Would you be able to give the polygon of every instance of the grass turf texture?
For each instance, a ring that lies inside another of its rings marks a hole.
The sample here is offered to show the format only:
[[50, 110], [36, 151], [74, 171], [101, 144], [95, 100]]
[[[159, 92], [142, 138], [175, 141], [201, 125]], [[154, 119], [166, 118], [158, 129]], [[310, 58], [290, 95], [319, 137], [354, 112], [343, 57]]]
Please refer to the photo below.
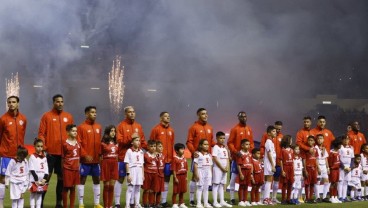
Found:
[[[326, 203], [312, 204], [307, 204], [295, 205], [293, 206], [302, 207], [347, 207], [352, 208], [359, 207], [368, 207], [368, 201], [361, 202], [356, 202], [337, 204]], [[53, 174], [49, 186], [48, 191], [45, 198], [44, 204], [44, 208], [51, 208], [55, 207], [56, 201], [56, 176], [57, 175]], [[93, 196], [92, 179], [89, 175], [86, 182], [85, 189], [84, 202], [85, 208], [93, 208]], [[9, 192], [7, 188], [4, 203], [4, 208], [11, 208], [11, 202]], [[121, 195], [121, 206], [123, 207], [125, 206], [126, 186], [126, 180], [124, 183]], [[172, 192], [172, 184], [173, 180], [171, 176], [168, 196], [167, 200], [169, 204], [171, 204]], [[25, 197], [24, 195], [25, 201], [25, 208], [30, 207], [29, 202], [29, 192], [26, 192]], [[189, 207], [189, 187], [187, 192], [184, 197], [186, 205]], [[103, 184], [101, 181], [101, 191], [100, 204], [103, 205], [103, 201], [102, 197], [103, 191]], [[78, 207], [79, 203], [78, 198], [78, 192], [76, 187], [76, 194], [75, 207]], [[228, 192], [225, 195], [225, 200], [229, 202], [230, 200], [230, 196]], [[289, 205], [275, 205], [274, 207], [292, 207]], [[192, 175], [189, 171], [188, 176], [188, 186]], [[212, 192], [209, 192], [209, 201], [212, 202]], [[238, 203], [237, 192], [235, 194], [235, 198]], [[277, 197], [281, 202], [281, 194]], [[190, 160], [188, 160], [188, 164], [190, 168]], [[250, 200], [250, 193], [247, 194]], [[266, 206], [256, 206], [259, 207], [268, 207]], [[232, 206], [235, 207], [240, 207], [238, 206]], [[142, 195], [142, 189], [141, 192]]]

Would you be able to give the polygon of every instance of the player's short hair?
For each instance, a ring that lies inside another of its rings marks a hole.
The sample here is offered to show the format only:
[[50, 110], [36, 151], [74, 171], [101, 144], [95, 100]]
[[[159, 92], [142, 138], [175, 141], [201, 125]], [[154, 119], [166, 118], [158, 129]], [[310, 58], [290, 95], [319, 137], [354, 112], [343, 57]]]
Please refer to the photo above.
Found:
[[360, 153], [364, 153], [363, 152], [366, 147], [367, 145], [368, 147], [368, 144], [366, 142], [364, 145], [363, 143], [360, 149]]
[[28, 150], [23, 146], [19, 145], [17, 149], [17, 156], [22, 158], [25, 159], [28, 155]]
[[128, 110], [129, 109], [133, 109], [134, 111], [134, 107], [132, 106], [126, 106], [124, 109], [125, 114]]
[[241, 141], [241, 145], [242, 145], [247, 142], [251, 143], [250, 142], [248, 139], [242, 139]]
[[163, 145], [163, 143], [162, 142], [158, 140], [158, 142], [157, 140], [155, 144], [158, 146], [159, 145]]
[[326, 117], [322, 115], [321, 115], [320, 116], [319, 115], [317, 119], [319, 120], [322, 119], [326, 120]]
[[166, 111], [162, 111], [164, 112], [161, 112], [159, 116], [161, 117], [165, 114], [167, 113], [168, 115], [168, 112]]
[[266, 131], [268, 132], [266, 133], [269, 133], [274, 130], [277, 129], [273, 126], [268, 126]]
[[257, 154], [255, 153], [260, 152], [260, 148], [255, 148], [252, 150], [252, 154]]
[[307, 140], [313, 139], [314, 141], [315, 139], [316, 138], [312, 135], [309, 135], [307, 138]]
[[87, 113], [92, 109], [93, 109], [97, 110], [96, 106], [87, 106], [84, 111], [86, 115], [86, 113]]
[[319, 137], [323, 137], [324, 139], [324, 135], [322, 134], [317, 134], [315, 138], [317, 139]]
[[156, 145], [156, 141], [151, 139], [147, 141], [148, 146], [155, 145]]
[[71, 131], [72, 128], [76, 128], [77, 126], [74, 124], [69, 124], [66, 126], [66, 130], [67, 132]]
[[275, 121], [274, 125], [278, 125], [282, 126], [283, 125], [282, 121]]
[[198, 115], [201, 111], [205, 111], [207, 109], [203, 108], [199, 108], [196, 113]]
[[181, 149], [185, 149], [185, 145], [181, 143], [176, 143], [174, 146], [174, 150], [177, 152]]
[[342, 145], [342, 139], [346, 136], [340, 136], [338, 137], [334, 140], [331, 142], [331, 147], [334, 149], [339, 148], [340, 145]]
[[242, 114], [246, 114], [246, 112], [244, 111], [240, 111], [237, 115], [238, 117], [242, 115]]
[[290, 144], [292, 140], [292, 136], [290, 135], [284, 135], [281, 141], [280, 145], [283, 149], [284, 148], [290, 147], [291, 144]]
[[52, 99], [54, 103], [57, 98], [62, 98], [64, 97], [60, 94], [57, 94], [52, 97]]
[[218, 131], [216, 134], [216, 138], [221, 136], [225, 136], [225, 133], [221, 131]]
[[33, 142], [34, 146], [38, 144], [39, 143], [44, 143], [44, 141], [43, 140], [39, 138], [35, 138], [34, 140], [34, 144]]
[[356, 154], [355, 153], [354, 158], [361, 158], [361, 155], [360, 154]]
[[305, 120], [312, 120], [310, 116], [306, 116], [302, 119]]
[[291, 146], [294, 151], [296, 148], [300, 148], [300, 146], [296, 144]]
[[7, 99], [8, 102], [9, 100], [9, 99], [13, 98], [17, 99], [16, 100], [18, 104], [20, 100], [18, 96], [12, 95], [13, 96], [9, 96]]

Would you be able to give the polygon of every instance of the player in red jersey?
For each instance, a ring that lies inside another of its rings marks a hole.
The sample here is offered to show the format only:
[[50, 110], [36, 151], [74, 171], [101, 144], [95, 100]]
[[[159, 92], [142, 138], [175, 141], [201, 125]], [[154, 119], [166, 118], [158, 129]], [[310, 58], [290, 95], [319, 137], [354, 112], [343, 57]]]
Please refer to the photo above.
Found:
[[294, 162], [293, 163], [294, 154], [293, 150], [291, 147], [292, 142], [292, 138], [290, 135], [286, 135], [282, 137], [281, 146], [281, 153], [280, 158], [281, 174], [281, 178], [280, 182], [282, 183], [282, 204], [291, 204], [290, 197], [291, 199], [291, 191], [294, 180], [294, 170], [293, 166]]
[[161, 153], [163, 153], [163, 145], [161, 141], [156, 141], [156, 158], [158, 173], [155, 178], [155, 188], [154, 190], [156, 197], [155, 205], [157, 206], [161, 204], [161, 194], [164, 190], [164, 176], [165, 160], [165, 156]]
[[248, 200], [247, 201], [248, 195], [248, 188], [251, 184], [251, 179], [255, 180], [253, 179], [253, 173], [252, 155], [249, 151], [250, 147], [250, 143], [248, 139], [243, 139], [241, 142], [241, 146], [242, 148], [240, 152], [240, 156], [237, 158], [237, 162], [239, 175], [239, 188], [238, 192], [239, 198], [239, 206], [251, 206]]
[[304, 168], [304, 172], [305, 180], [304, 178], [305, 188], [306, 202], [309, 203], [314, 203], [316, 202], [312, 199], [314, 192], [314, 186], [317, 182], [317, 171], [320, 172], [319, 165], [317, 160], [318, 154], [318, 152], [314, 146], [315, 142], [315, 140], [314, 136], [309, 136], [308, 139], [308, 144], [313, 150], [311, 154], [311, 151], [305, 153], [303, 160]]
[[114, 194], [114, 187], [115, 183], [118, 178], [118, 167], [117, 163], [118, 159], [118, 145], [116, 141], [116, 128], [113, 124], [105, 128], [103, 137], [101, 143], [101, 152], [102, 156], [101, 167], [101, 176], [100, 178], [104, 185], [103, 190], [103, 200], [105, 208], [109, 208], [112, 206]]
[[147, 145], [148, 150], [144, 155], [144, 175], [145, 179], [143, 182], [143, 187], [142, 185], [143, 191], [142, 202], [144, 207], [147, 207], [154, 206], [155, 202], [155, 196], [154, 192], [155, 184], [155, 179], [158, 171], [157, 167], [156, 154], [156, 141], [154, 140], [148, 140]]
[[63, 202], [63, 207], [66, 208], [68, 207], [68, 199], [67, 195], [70, 191], [69, 199], [70, 197], [70, 208], [74, 208], [75, 196], [75, 186], [80, 183], [80, 176], [79, 171], [81, 152], [81, 148], [77, 140], [77, 129], [76, 125], [72, 124], [67, 124], [66, 129], [68, 136], [67, 140], [64, 142], [62, 150], [62, 158], [63, 170], [62, 168], [63, 174], [63, 190], [62, 194]]
[[328, 160], [328, 164], [330, 169], [329, 180], [331, 184], [330, 187], [330, 199], [331, 203], [341, 203], [338, 198], [338, 192], [337, 188], [339, 180], [340, 164], [340, 159], [339, 150], [341, 147], [342, 143], [340, 138], [338, 138], [332, 142], [331, 146], [332, 148], [329, 154]]
[[[184, 195], [187, 191], [187, 178], [188, 166], [186, 158], [184, 157], [185, 145], [180, 143], [176, 143], [174, 147], [175, 153], [176, 151], [176, 156], [174, 156], [171, 165], [171, 169], [173, 173], [174, 182], [172, 199], [173, 207], [171, 208], [187, 208], [187, 207], [184, 202]], [[176, 197], [179, 193], [179, 204], [176, 203]]]
[[260, 201], [260, 194], [259, 189], [264, 183], [264, 175], [261, 160], [260, 162], [261, 154], [260, 150], [259, 148], [255, 148], [252, 151], [253, 160], [252, 158], [253, 167], [253, 180], [250, 182], [252, 182], [251, 199], [251, 205], [254, 206], [263, 204]]

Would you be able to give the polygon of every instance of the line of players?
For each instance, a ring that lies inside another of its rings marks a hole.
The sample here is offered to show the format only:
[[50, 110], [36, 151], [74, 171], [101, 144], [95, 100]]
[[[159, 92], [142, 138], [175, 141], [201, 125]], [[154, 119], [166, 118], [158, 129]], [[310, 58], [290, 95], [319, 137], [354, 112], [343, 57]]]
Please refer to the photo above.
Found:
[[[61, 207], [61, 194], [62, 190], [61, 157], [62, 141], [67, 139], [66, 132], [61, 130], [69, 124], [73, 123], [73, 119], [71, 115], [63, 110], [64, 103], [62, 95], [55, 95], [53, 98], [53, 109], [49, 112], [45, 113], [41, 119], [38, 137], [43, 140], [45, 149], [48, 153], [49, 174], [47, 180], [54, 171], [58, 176], [57, 194], [56, 207]], [[83, 149], [87, 150], [86, 156], [82, 157], [80, 170], [81, 176], [81, 185], [78, 185], [79, 199], [79, 206], [83, 207], [84, 184], [87, 175], [92, 175], [94, 186], [93, 185], [95, 207], [102, 207], [99, 204], [99, 179], [99, 156], [98, 151], [93, 152], [91, 156], [89, 151], [99, 150], [99, 138], [101, 138], [101, 126], [95, 122], [96, 116], [96, 107], [89, 106], [93, 108], [85, 109], [86, 121], [78, 127], [78, 139]], [[1, 138], [0, 149], [0, 156], [2, 156], [2, 170], [6, 170], [6, 160], [15, 157], [14, 144], [24, 144], [24, 134], [26, 126], [26, 119], [24, 115], [20, 114], [18, 109], [19, 99], [18, 97], [13, 96], [8, 98], [8, 112], [2, 116], [2, 121], [0, 127]], [[114, 186], [115, 207], [120, 207], [120, 199], [122, 184], [126, 175], [124, 160], [126, 151], [131, 147], [134, 132], [139, 135], [142, 148], [147, 148], [147, 144], [143, 132], [141, 125], [135, 121], [135, 112], [133, 107], [126, 107], [125, 112], [126, 119], [121, 122], [117, 128], [117, 140], [119, 144], [118, 154], [119, 152], [119, 178]], [[238, 178], [236, 161], [241, 152], [241, 141], [246, 137], [250, 143], [250, 150], [254, 149], [253, 134], [251, 129], [246, 123], [247, 117], [245, 112], [239, 112], [238, 116], [239, 122], [235, 127], [231, 129], [228, 145], [231, 153], [232, 163], [232, 175], [230, 183], [230, 194], [232, 203], [235, 204], [234, 192], [235, 188], [235, 182]], [[162, 142], [165, 152], [165, 175], [164, 190], [162, 196], [163, 205], [167, 206], [167, 193], [170, 176], [170, 165], [173, 155], [172, 147], [174, 143], [174, 130], [169, 126], [170, 118], [168, 112], [163, 112], [160, 116], [160, 123], [152, 130], [150, 138]], [[213, 137], [213, 130], [207, 121], [208, 117], [206, 109], [200, 108], [197, 112], [198, 119], [189, 129], [187, 140], [187, 147], [195, 157], [201, 139], [206, 139], [209, 143], [209, 153], [215, 144]], [[307, 145], [308, 135], [314, 135], [321, 134], [325, 136], [324, 143], [325, 147], [328, 151], [330, 142], [334, 140], [333, 134], [325, 128], [325, 117], [318, 118], [318, 126], [314, 129], [310, 129], [311, 119], [307, 117], [304, 120], [304, 128], [298, 132], [296, 142], [300, 146], [301, 152], [311, 151], [312, 148]], [[275, 168], [274, 178], [270, 175], [265, 174], [265, 190], [271, 189], [271, 184], [273, 184], [273, 193], [277, 192], [278, 188], [278, 183], [281, 173], [280, 159], [277, 156], [274, 162]], [[349, 131], [349, 136], [356, 152], [355, 146], [365, 143], [365, 139], [359, 131], [357, 122], [353, 122], [353, 130]], [[275, 152], [279, 155], [282, 123], [276, 121], [275, 126], [277, 133], [272, 139]], [[191, 204], [194, 204], [194, 195], [196, 188], [196, 179], [193, 175], [190, 185], [190, 198]], [[5, 191], [3, 189], [3, 181], [0, 185], [0, 203], [3, 200]], [[261, 158], [263, 157], [265, 149], [261, 144]], [[274, 193], [272, 199], [268, 200], [277, 202], [276, 195]], [[10, 147], [5, 152], [4, 145]], [[9, 127], [12, 122], [17, 124]], [[9, 129], [12, 134], [6, 134]], [[263, 139], [268, 137], [266, 132]]]

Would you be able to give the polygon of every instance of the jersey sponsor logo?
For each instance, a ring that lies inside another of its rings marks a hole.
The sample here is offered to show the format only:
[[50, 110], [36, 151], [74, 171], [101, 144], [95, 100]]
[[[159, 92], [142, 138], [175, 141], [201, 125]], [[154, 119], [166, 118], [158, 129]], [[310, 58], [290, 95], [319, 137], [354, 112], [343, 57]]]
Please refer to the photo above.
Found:
[[20, 120], [19, 123], [21, 126], [25, 123], [24, 122], [23, 120]]
[[328, 135], [328, 133], [325, 133], [326, 138]]
[[161, 132], [162, 136], [164, 133], [165, 132]]
[[240, 132], [240, 135], [243, 135], [243, 132]]
[[138, 132], [138, 128], [135, 128], [135, 132]]
[[73, 149], [73, 155], [74, 157], [77, 156], [77, 149]]
[[128, 130], [127, 128], [127, 132], [130, 132], [129, 128]]
[[92, 130], [87, 130], [88, 133], [92, 132], [90, 131]]
[[68, 118], [64, 117], [63, 120], [64, 122], [68, 122]]
[[96, 133], [100, 133], [100, 129], [96, 129]]
[[55, 121], [58, 119], [54, 118], [51, 120]]
[[250, 135], [250, 131], [248, 131], [248, 135]]
[[170, 130], [169, 133], [170, 137], [172, 134], [172, 132]]

